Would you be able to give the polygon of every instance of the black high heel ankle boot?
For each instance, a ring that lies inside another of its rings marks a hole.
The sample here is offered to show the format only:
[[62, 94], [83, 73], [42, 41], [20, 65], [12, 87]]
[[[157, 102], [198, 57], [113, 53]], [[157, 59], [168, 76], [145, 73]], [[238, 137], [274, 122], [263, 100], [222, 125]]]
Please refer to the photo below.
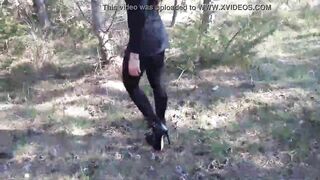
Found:
[[169, 144], [171, 144], [167, 128], [163, 122], [156, 122], [152, 124], [152, 132], [147, 134], [146, 135], [146, 140], [148, 144], [152, 146], [155, 150], [159, 151], [163, 150], [164, 144], [164, 138], [166, 137], [168, 141]]

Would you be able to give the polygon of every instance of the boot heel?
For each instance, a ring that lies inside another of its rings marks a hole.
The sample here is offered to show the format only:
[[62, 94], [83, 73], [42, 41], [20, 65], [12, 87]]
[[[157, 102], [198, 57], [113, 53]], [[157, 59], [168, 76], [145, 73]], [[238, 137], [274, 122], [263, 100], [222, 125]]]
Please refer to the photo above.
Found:
[[146, 136], [146, 140], [148, 144], [152, 146], [155, 150], [159, 151], [163, 150], [164, 146], [164, 139], [167, 138], [169, 144], [171, 144], [168, 132], [168, 128], [164, 124], [160, 122], [161, 123], [156, 123], [152, 124], [152, 133], [147, 135]]

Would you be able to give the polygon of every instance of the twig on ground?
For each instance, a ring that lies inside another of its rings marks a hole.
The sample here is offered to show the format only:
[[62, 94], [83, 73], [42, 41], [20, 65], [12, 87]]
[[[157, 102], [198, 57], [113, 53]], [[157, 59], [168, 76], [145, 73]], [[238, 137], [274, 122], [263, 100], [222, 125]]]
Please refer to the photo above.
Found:
[[182, 69], [182, 71], [177, 79], [177, 81], [179, 81], [183, 74], [186, 70], [186, 69], [179, 68], [181, 71]]

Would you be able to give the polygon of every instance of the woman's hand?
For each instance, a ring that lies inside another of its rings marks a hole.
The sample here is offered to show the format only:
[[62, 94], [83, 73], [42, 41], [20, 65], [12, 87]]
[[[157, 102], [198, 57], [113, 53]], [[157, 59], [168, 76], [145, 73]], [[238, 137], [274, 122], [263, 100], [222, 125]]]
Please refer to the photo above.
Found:
[[129, 61], [128, 66], [129, 74], [132, 76], [139, 76], [141, 72], [140, 67], [140, 63], [139, 54], [134, 53], [130, 53], [129, 57]]

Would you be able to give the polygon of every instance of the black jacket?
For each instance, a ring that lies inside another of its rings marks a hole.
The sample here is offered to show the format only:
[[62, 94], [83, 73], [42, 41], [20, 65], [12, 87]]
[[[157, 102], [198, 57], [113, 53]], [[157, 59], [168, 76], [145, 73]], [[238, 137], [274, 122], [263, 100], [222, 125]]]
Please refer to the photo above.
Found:
[[129, 42], [127, 48], [130, 52], [138, 53], [143, 56], [151, 56], [159, 53], [163, 51], [169, 47], [168, 35], [165, 29], [164, 25], [158, 12], [154, 8], [150, 10], [143, 9], [150, 5], [149, 0], [125, 0], [127, 7], [129, 6], [138, 8], [134, 10], [127, 9], [128, 23], [129, 33]]

